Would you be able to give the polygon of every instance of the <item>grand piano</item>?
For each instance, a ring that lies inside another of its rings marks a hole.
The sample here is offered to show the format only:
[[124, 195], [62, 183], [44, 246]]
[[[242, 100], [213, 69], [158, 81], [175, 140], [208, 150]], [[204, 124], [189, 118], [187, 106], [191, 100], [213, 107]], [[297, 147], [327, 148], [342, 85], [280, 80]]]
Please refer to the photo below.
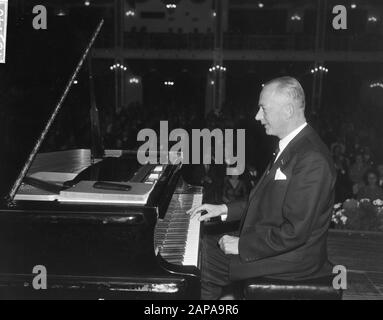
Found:
[[[85, 61], [102, 26], [102, 21], [98, 26], [45, 127], [7, 197], [2, 203], [0, 209], [0, 299], [22, 298], [27, 299], [198, 299], [200, 295], [200, 225], [198, 218], [190, 219], [186, 212], [189, 208], [202, 203], [202, 188], [190, 185], [183, 181], [181, 174], [182, 163], [174, 164], [138, 164], [136, 152], [127, 150], [105, 150], [100, 142], [97, 111], [93, 95], [91, 99], [92, 139], [91, 148], [48, 152], [39, 152], [60, 109], [65, 107], [65, 99]], [[43, 266], [47, 273], [47, 289], [35, 288], [34, 281], [37, 275], [34, 271], [35, 266]], [[110, 189], [109, 183], [114, 183], [119, 187], [129, 185], [131, 190]], [[84, 193], [78, 192], [79, 185], [86, 189]], [[95, 188], [95, 182], [102, 182], [101, 188]]]

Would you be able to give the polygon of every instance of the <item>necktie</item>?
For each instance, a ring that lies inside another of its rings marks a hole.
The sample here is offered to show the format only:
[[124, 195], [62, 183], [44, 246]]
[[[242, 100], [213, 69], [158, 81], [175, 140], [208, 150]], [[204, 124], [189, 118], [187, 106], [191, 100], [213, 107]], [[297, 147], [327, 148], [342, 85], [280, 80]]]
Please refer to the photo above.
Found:
[[273, 153], [273, 155], [272, 159], [269, 164], [266, 171], [267, 171], [268, 174], [273, 165], [276, 159], [278, 154], [279, 154], [280, 149], [279, 148], [279, 144], [276, 149]]

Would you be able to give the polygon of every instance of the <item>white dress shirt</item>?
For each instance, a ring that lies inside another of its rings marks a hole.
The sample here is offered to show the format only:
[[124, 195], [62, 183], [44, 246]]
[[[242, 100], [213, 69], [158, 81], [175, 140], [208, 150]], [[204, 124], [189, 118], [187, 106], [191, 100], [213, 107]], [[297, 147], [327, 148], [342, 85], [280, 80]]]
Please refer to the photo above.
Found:
[[294, 130], [285, 137], [279, 141], [279, 152], [274, 162], [277, 160], [283, 151], [292, 140], [306, 127], [307, 123], [306, 121], [305, 123], [300, 126]]

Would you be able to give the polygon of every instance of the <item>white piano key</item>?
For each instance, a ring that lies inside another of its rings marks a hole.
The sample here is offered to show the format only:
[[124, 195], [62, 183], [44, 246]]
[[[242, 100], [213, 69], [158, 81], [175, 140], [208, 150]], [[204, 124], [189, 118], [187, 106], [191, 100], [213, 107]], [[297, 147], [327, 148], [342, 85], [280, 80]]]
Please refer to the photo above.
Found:
[[[173, 196], [172, 200], [169, 205], [165, 218], [157, 223], [155, 238], [156, 243], [160, 247], [159, 252], [168, 262], [178, 264], [198, 267], [200, 232], [200, 222], [198, 219], [200, 215], [196, 215], [192, 220], [189, 215], [186, 215], [186, 211], [195, 206], [201, 205], [203, 196], [201, 192], [194, 194], [180, 194]], [[173, 257], [181, 250], [183, 252], [180, 259]]]
[[[199, 214], [190, 219], [187, 237], [186, 240], [186, 244], [184, 258], [181, 265], [190, 265], [197, 266], [198, 264], [199, 249], [200, 233], [200, 221], [198, 220], [201, 214]], [[202, 194], [196, 194], [193, 198], [193, 202], [191, 207], [193, 207], [202, 204]]]

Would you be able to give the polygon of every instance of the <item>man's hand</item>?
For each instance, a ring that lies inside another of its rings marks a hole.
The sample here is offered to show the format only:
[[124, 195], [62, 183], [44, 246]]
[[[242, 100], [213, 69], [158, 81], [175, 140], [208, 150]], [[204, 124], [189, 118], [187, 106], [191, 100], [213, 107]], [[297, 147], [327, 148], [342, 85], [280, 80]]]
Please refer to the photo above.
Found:
[[239, 253], [239, 248], [238, 250], [239, 242], [239, 237], [230, 236], [228, 235], [224, 235], [219, 241], [218, 243], [222, 251], [226, 254], [233, 254], [238, 255]]
[[226, 205], [218, 205], [205, 204], [192, 208], [186, 213], [190, 215], [192, 219], [196, 214], [206, 211], [206, 214], [202, 215], [199, 219], [199, 221], [205, 221], [210, 219], [211, 218], [217, 217], [223, 214], [227, 214], [228, 209]]

